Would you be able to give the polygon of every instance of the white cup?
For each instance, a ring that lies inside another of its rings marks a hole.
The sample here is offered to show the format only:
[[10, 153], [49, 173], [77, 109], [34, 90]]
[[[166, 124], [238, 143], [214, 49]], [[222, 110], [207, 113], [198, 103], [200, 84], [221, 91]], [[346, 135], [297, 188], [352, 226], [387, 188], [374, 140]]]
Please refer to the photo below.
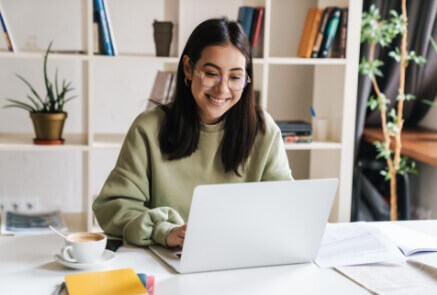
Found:
[[78, 263], [91, 263], [97, 261], [102, 255], [105, 249], [107, 240], [106, 236], [102, 234], [98, 233], [86, 232], [80, 233], [75, 233], [67, 235], [67, 239], [65, 241], [66, 246], [63, 247], [61, 251], [61, 255], [63, 259], [69, 262]]
[[328, 137], [328, 122], [329, 122], [327, 118], [319, 117], [314, 117], [313, 120], [313, 136], [315, 141], [326, 141]]

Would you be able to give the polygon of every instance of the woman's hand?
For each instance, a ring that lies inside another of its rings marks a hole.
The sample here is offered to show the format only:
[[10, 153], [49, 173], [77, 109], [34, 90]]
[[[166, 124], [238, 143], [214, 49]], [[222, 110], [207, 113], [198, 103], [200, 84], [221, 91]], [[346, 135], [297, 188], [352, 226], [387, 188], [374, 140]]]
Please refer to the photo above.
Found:
[[166, 240], [166, 242], [167, 246], [171, 248], [175, 247], [179, 247], [182, 249], [184, 241], [186, 229], [187, 225], [185, 223], [184, 225], [173, 228], [171, 232], [167, 235]]

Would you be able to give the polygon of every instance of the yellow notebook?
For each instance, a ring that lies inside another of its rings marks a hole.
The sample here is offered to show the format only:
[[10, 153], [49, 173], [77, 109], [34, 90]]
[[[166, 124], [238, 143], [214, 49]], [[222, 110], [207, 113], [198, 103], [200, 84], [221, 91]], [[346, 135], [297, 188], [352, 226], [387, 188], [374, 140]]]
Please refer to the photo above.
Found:
[[148, 294], [140, 279], [131, 267], [126, 269], [122, 269], [98, 272], [93, 272], [76, 274], [66, 275], [65, 280], [69, 295], [131, 295]]

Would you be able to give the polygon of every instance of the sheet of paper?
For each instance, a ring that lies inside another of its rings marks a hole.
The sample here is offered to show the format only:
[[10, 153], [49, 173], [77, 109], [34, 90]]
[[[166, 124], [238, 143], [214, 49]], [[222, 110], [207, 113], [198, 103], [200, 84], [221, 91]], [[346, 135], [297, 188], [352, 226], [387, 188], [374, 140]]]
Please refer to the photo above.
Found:
[[374, 263], [384, 262], [387, 263], [400, 263], [405, 261], [405, 257], [394, 243], [381, 233], [378, 228], [362, 223], [347, 223], [343, 224], [329, 224], [327, 225], [319, 252], [318, 257], [315, 261], [318, 266], [323, 268]]
[[437, 237], [426, 234], [398, 225], [391, 223], [385, 222], [383, 223], [378, 223], [376, 226], [398, 246], [406, 256], [410, 255], [417, 252], [428, 251], [437, 251]]
[[412, 295], [437, 294], [437, 269], [420, 263], [408, 261], [405, 263], [394, 265], [383, 264], [373, 265], [353, 266], [337, 267], [336, 270], [362, 286], [368, 290], [377, 294], [394, 295]]

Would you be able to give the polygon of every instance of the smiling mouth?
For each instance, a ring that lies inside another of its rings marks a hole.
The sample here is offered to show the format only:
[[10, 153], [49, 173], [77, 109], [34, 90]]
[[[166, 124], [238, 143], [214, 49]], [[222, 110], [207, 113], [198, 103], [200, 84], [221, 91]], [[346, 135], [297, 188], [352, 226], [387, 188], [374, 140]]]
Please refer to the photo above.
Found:
[[217, 105], [221, 105], [225, 103], [225, 102], [230, 99], [229, 98], [225, 99], [226, 98], [218, 98], [207, 95], [208, 99], [212, 102]]

